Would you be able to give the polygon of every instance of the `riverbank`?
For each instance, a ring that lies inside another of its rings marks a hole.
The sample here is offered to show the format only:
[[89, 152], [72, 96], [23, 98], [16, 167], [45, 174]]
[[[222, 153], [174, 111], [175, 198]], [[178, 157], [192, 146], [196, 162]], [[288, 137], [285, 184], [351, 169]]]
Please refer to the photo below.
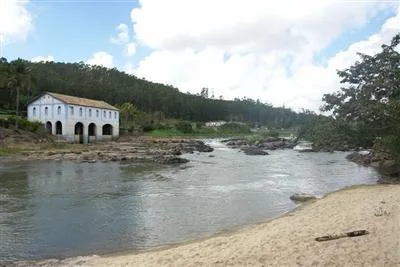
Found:
[[165, 164], [184, 163], [189, 161], [179, 156], [184, 153], [205, 152], [210, 152], [214, 150], [202, 141], [191, 138], [156, 138], [144, 136], [124, 136], [115, 141], [111, 141], [88, 144], [70, 144], [56, 139], [52, 136], [43, 136], [19, 130], [3, 129], [2, 131], [5, 136], [0, 148], [0, 162], [31, 161], [36, 160], [69, 161], [86, 162], [90, 163], [116, 161], [143, 162], [151, 162]]
[[[303, 205], [292, 212], [270, 221], [213, 237], [164, 249], [140, 253], [69, 258], [64, 260], [47, 260], [34, 263], [22, 262], [12, 266], [168, 266], [303, 266], [394, 266], [400, 264], [400, 224], [400, 186], [394, 185], [375, 185], [373, 186], [356, 186], [329, 194], [322, 199]], [[314, 241], [316, 237], [347, 232], [356, 230], [367, 230], [370, 234], [357, 237], [349, 237], [323, 242]]]

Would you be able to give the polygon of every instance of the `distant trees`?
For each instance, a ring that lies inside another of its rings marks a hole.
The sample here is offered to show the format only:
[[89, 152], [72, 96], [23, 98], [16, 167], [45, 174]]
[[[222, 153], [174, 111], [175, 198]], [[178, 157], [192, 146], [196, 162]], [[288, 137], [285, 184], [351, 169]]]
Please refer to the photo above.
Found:
[[[181, 120], [205, 122], [217, 120], [253, 122], [272, 128], [286, 128], [295, 126], [300, 124], [304, 116], [286, 108], [275, 108], [270, 105], [249, 99], [226, 100], [209, 98], [210, 92], [208, 88], [204, 87], [200, 95], [186, 94], [173, 87], [148, 81], [120, 72], [116, 69], [109, 69], [98, 66], [92, 66], [82, 63], [64, 63], [46, 62], [34, 63], [22, 60], [9, 63], [3, 59], [0, 63], [0, 77], [8, 76], [8, 72], [16, 73], [18, 82], [14, 82], [13, 89], [18, 83], [21, 93], [21, 108], [25, 110], [27, 102], [44, 91], [48, 91], [102, 100], [114, 105], [119, 104], [130, 103], [133, 107], [125, 105], [122, 109], [121, 123], [125, 124], [132, 119], [133, 114], [130, 108], [134, 107], [140, 116], [138, 117], [147, 124], [162, 118], [173, 118]], [[9, 91], [6, 84], [0, 80], [0, 109], [16, 109], [14, 90]], [[27, 88], [31, 88], [32, 95], [27, 92]], [[30, 86], [25, 82], [31, 79]], [[142, 115], [148, 113], [148, 117]]]

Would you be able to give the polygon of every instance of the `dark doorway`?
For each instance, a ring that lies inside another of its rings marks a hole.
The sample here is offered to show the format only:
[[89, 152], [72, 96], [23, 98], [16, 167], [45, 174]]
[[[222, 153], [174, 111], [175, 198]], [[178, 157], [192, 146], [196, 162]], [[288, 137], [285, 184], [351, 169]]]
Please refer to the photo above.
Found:
[[88, 127], [89, 135], [89, 142], [93, 142], [96, 141], [96, 133], [97, 129], [95, 124], [93, 123], [92, 123], [88, 125], [89, 129]]
[[80, 122], [79, 122], [75, 124], [75, 141], [80, 142], [78, 143], [83, 143], [83, 137], [84, 127], [82, 123]]
[[46, 129], [46, 132], [51, 135], [52, 133], [52, 123], [48, 121], [47, 123], [46, 121], [46, 127], [45, 125]]
[[62, 135], [62, 123], [59, 121], [57, 121], [56, 124], [56, 135]]

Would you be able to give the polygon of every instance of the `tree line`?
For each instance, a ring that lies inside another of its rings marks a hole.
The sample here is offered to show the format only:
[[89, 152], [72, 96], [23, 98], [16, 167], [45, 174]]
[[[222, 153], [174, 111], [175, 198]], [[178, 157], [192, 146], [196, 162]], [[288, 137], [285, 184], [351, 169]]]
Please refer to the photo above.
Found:
[[19, 108], [25, 110], [28, 102], [43, 92], [47, 91], [106, 101], [112, 105], [132, 104], [137, 110], [150, 114], [154, 117], [169, 118], [203, 122], [219, 120], [249, 122], [273, 128], [287, 128], [300, 125], [307, 115], [295, 112], [290, 109], [282, 107], [276, 107], [260, 101], [246, 98], [230, 100], [216, 99], [210, 98], [203, 92], [197, 95], [181, 92], [175, 87], [149, 81], [121, 72], [116, 69], [110, 69], [98, 66], [92, 66], [82, 63], [66, 63], [46, 62], [34, 63], [21, 59], [8, 62], [4, 57], [0, 61], [0, 109], [7, 110], [17, 110], [16, 94], [19, 93]]

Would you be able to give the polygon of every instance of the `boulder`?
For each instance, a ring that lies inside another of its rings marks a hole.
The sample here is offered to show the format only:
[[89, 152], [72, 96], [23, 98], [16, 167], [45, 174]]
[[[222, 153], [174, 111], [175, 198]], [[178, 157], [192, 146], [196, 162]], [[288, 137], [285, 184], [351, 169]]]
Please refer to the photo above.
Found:
[[247, 155], [269, 155], [268, 152], [264, 151], [263, 148], [255, 147], [249, 147], [247, 148], [242, 148], [242, 151]]
[[370, 165], [373, 160], [373, 156], [372, 153], [364, 151], [360, 152], [353, 152], [346, 156], [346, 160], [347, 159], [351, 161], [365, 166]]
[[296, 193], [291, 196], [290, 197], [291, 200], [297, 202], [305, 202], [311, 200], [316, 199], [316, 196], [310, 194], [304, 193]]
[[156, 163], [165, 164], [177, 164], [186, 163], [190, 161], [187, 159], [174, 156], [170, 156], [172, 157], [159, 157], [155, 159]]

